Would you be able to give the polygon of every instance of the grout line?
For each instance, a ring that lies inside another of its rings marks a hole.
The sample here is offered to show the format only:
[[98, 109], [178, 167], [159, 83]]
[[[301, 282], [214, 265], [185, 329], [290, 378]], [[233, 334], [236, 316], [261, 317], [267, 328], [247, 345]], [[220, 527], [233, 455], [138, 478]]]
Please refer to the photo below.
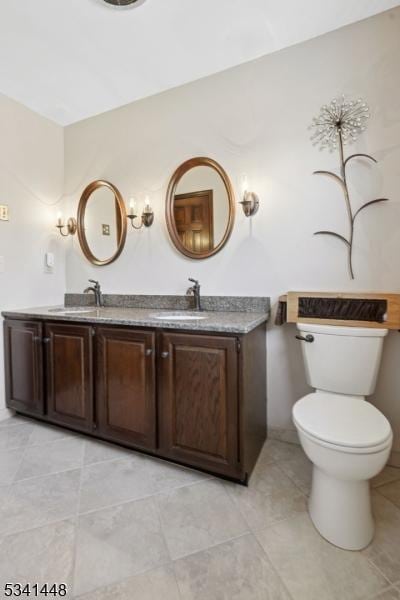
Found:
[[[98, 587], [87, 593], [93, 594], [98, 591], [105, 590], [114, 586], [122, 584], [141, 575], [145, 575], [163, 567], [172, 567], [172, 571], [181, 600], [183, 600], [183, 591], [180, 586], [176, 573], [175, 564], [186, 559], [219, 547], [242, 538], [249, 537], [253, 537], [260, 548], [262, 553], [265, 554], [264, 550], [252, 532], [249, 531], [218, 543], [185, 555], [161, 564], [139, 572], [104, 586]], [[268, 556], [267, 557], [268, 561], [273, 570], [276, 574], [280, 582], [282, 583], [285, 590], [287, 589], [280, 576]], [[86, 593], [76, 596], [76, 600], [85, 597]], [[291, 594], [288, 591], [288, 595], [291, 600], [294, 600]]]
[[157, 495], [155, 495], [151, 498], [153, 498], [153, 504], [155, 512], [156, 512], [159, 526], [159, 528], [170, 562], [172, 560], [171, 554], [167, 539], [162, 522], [160, 506], [159, 507], [159, 503], [157, 500]]
[[[75, 534], [73, 550], [73, 562], [71, 572], [71, 579], [72, 593], [74, 594], [75, 581], [77, 564], [77, 556], [78, 538], [79, 532], [80, 510], [81, 495], [83, 479], [83, 466], [80, 470], [80, 476], [78, 490], [78, 496], [76, 505], [75, 522]], [[85, 454], [83, 451], [82, 462]]]
[[393, 485], [391, 484], [400, 482], [400, 469], [399, 472], [399, 476], [394, 479], [391, 479], [387, 481], [384, 481], [380, 483], [371, 485], [372, 489], [376, 489], [387, 486], [388, 485]]
[[183, 592], [179, 583], [174, 564], [173, 562], [171, 566], [172, 568], [172, 573], [174, 580], [176, 584], [176, 588], [178, 592], [180, 600], [184, 600], [183, 593]]
[[27, 447], [22, 447], [22, 452], [18, 467], [15, 471], [14, 475], [12, 478], [11, 485], [15, 485], [13, 484], [16, 483], [16, 478], [21, 468], [21, 466], [25, 458], [27, 451]]
[[61, 523], [71, 522], [75, 521], [75, 515], [71, 515], [57, 520], [51, 521], [51, 522], [39, 525], [26, 529], [19, 530], [15, 532], [8, 533], [0, 537], [1, 540], [5, 540], [10, 537], [24, 533], [33, 532], [40, 529]]
[[176, 563], [180, 561], [203, 553], [218, 547], [248, 536], [254, 536], [251, 531], [247, 531], [240, 534], [229, 538], [220, 542], [214, 543], [204, 548], [187, 553], [174, 559], [172, 559], [172, 563]]
[[[59, 470], [32, 476], [23, 478], [12, 482], [17, 483], [21, 481], [26, 481], [39, 478], [58, 474], [75, 470], [82, 468], [88, 468], [101, 464], [119, 461], [120, 460], [129, 460], [130, 457], [121, 457], [117, 458], [109, 459], [106, 460], [88, 464], [86, 465], [82, 463], [75, 466]], [[35, 446], [31, 446], [23, 447], [24, 451], [21, 459], [21, 463], [26, 453], [30, 448], [37, 448], [36, 444]], [[65, 441], [65, 437], [61, 440], [56, 440], [40, 445], [42, 446], [54, 443], [60, 441]], [[82, 438], [82, 442], [85, 442], [86, 440]], [[82, 462], [84, 459], [83, 455]], [[19, 470], [19, 466], [17, 470]]]
[[400, 511], [400, 506], [398, 505], [392, 500], [386, 496], [381, 492], [380, 492], [378, 488], [374, 488], [373, 491], [379, 494], [380, 497], [383, 498], [389, 502], [393, 507]]
[[265, 556], [272, 569], [281, 583], [283, 587], [286, 591], [289, 597], [293, 600], [295, 600], [295, 599], [289, 589], [286, 585], [284, 580], [282, 576], [280, 574], [277, 568], [270, 557], [267, 552], [261, 544], [256, 536], [253, 532], [253, 536], [261, 551]]
[[[159, 516], [161, 529], [166, 541], [167, 548], [172, 561], [181, 560], [179, 559], [184, 558], [216, 546], [228, 542], [244, 535], [251, 534], [251, 529], [238, 508], [228, 492], [222, 484], [220, 490], [222, 492], [222, 496], [226, 497], [229, 504], [231, 504], [231, 508], [238, 512], [239, 515], [242, 516], [244, 525], [247, 530], [237, 535], [235, 535], [224, 540], [210, 545], [205, 548], [193, 551], [178, 557], [174, 558], [171, 556], [166, 532], [165, 532], [161, 516], [162, 512], [158, 500], [156, 499], [162, 496], [162, 492], [154, 496], [157, 509]], [[189, 487], [192, 487], [200, 484], [204, 482], [196, 482]], [[181, 487], [176, 489], [182, 489]]]
[[[288, 592], [288, 596], [293, 600], [293, 598], [283, 581], [280, 575], [277, 571], [271, 560], [267, 555], [256, 537], [252, 531], [248, 531], [241, 534], [211, 545], [206, 548], [201, 549], [187, 554], [172, 560], [172, 564], [174, 567], [175, 576], [176, 574], [175, 567], [175, 563], [186, 560], [187, 558], [195, 556], [224, 545], [229, 543], [246, 537], [250, 537], [254, 539], [262, 553], [266, 557], [269, 564], [272, 568], [277, 577], [282, 584], [284, 589]], [[179, 586], [179, 582], [177, 579], [178, 583], [178, 588], [181, 596], [183, 592]]]
[[[250, 530], [250, 531], [254, 532], [254, 528], [249, 522], [246, 516], [246, 513], [240, 502], [240, 498], [237, 498], [231, 487], [225, 485], [225, 488], [229, 497], [235, 506], [239, 511], [244, 519]], [[275, 490], [271, 491], [266, 491], [262, 492], [254, 488], [248, 488], [249, 495], [253, 492], [260, 496], [264, 498], [268, 498], [274, 495]], [[301, 498], [308, 501], [308, 496], [296, 485], [290, 480], [296, 488], [295, 493], [292, 498], [293, 501], [297, 498]], [[302, 514], [307, 511], [303, 511], [299, 512], [297, 511], [277, 519], [269, 525], [272, 526], [279, 522], [286, 520], [299, 514]], [[284, 494], [286, 490], [284, 489], [278, 492]], [[265, 529], [266, 527], [261, 528]]]
[[287, 477], [300, 493], [303, 496], [307, 498], [309, 497], [309, 493], [308, 495], [294, 480], [290, 475], [286, 474], [284, 470], [281, 467], [280, 463], [284, 462], [286, 461], [280, 461], [273, 464], [275, 464], [275, 465], [284, 476]]
[[386, 481], [383, 482], [375, 485], [371, 485], [371, 488], [374, 490], [378, 490], [378, 489], [391, 484], [400, 482], [400, 469], [399, 472], [399, 476], [396, 478], [392, 480]]
[[75, 520], [75, 513], [71, 511], [71, 514], [62, 516], [62, 517], [31, 527], [21, 529], [17, 529], [6, 533], [1, 536], [0, 537], [2, 539], [25, 533], [32, 532], [39, 529], [58, 524], [63, 522]]
[[184, 592], [179, 583], [179, 579], [178, 579], [175, 566], [177, 562], [183, 561], [190, 557], [207, 552], [210, 550], [218, 547], [233, 541], [243, 538], [247, 536], [255, 537], [251, 531], [247, 532], [231, 538], [222, 542], [217, 543], [210, 546], [206, 548], [199, 550], [177, 558], [172, 560], [172, 566], [175, 580], [177, 584], [177, 587], [181, 600], [184, 600]]
[[[28, 424], [33, 425], [32, 421], [28, 418], [25, 418], [21, 419], [17, 417], [9, 417], [9, 418], [2, 421], [0, 421], [0, 432], [4, 430], [5, 431], [9, 429], [11, 426], [11, 428], [16, 427], [22, 425], [26, 425]], [[9, 425], [4, 424], [9, 420], [15, 420], [18, 422], [11, 424], [7, 424]]]
[[78, 470], [82, 468], [80, 465], [76, 465], [76, 466], [53, 472], [53, 471], [46, 473], [42, 473], [42, 474], [24, 478], [16, 480], [13, 481], [12, 485], [17, 485], [15, 484], [23, 483], [37, 479], [58, 475], [63, 473], [67, 473], [73, 471]]
[[[22, 451], [21, 459], [11, 482], [0, 484], [6, 487], [19, 483], [51, 476], [72, 471], [79, 469], [88, 469], [101, 465], [125, 461], [126, 462], [134, 460], [137, 457], [142, 457], [142, 454], [138, 454], [133, 451], [127, 450], [127, 452], [133, 453], [129, 456], [116, 457], [93, 463], [85, 464], [78, 464], [74, 466], [55, 471], [46, 472], [16, 480], [15, 479], [20, 469], [21, 464], [25, 457], [25, 456], [29, 449], [36, 446], [19, 447]], [[212, 480], [217, 481], [221, 481], [211, 475], [203, 474], [195, 470], [171, 463], [165, 463], [175, 467], [181, 472], [190, 472], [202, 476], [202, 479], [194, 482], [178, 484], [178, 485], [166, 488], [153, 493], [142, 496], [139, 498], [144, 498], [153, 495], [171, 490]], [[155, 461], [158, 465], [163, 463], [166, 461], [160, 461], [149, 456], [147, 456], [142, 459], [149, 462]], [[44, 445], [50, 444], [55, 442], [49, 442]], [[82, 441], [85, 442], [84, 438]]]
[[[366, 558], [369, 563], [373, 568], [378, 573], [388, 582], [388, 586], [392, 586], [394, 584], [390, 580], [384, 573], [375, 563], [362, 549], [360, 552], [359, 550], [359, 554], [365, 558]], [[374, 541], [370, 542], [373, 543], [373, 542]]]
[[[51, 519], [47, 521], [40, 524], [29, 527], [19, 528], [5, 533], [0, 537], [4, 537], [11, 536], [22, 533], [31, 531], [55, 524], [61, 522], [68, 520], [74, 519], [76, 517], [78, 505], [77, 501], [75, 511], [72, 511], [71, 514], [66, 514], [57, 518]], [[11, 498], [10, 497], [12, 488], [18, 485], [20, 481], [18, 481], [11, 485], [10, 484], [7, 494], [7, 499]], [[80, 470], [78, 469], [67, 471], [69, 473]], [[24, 483], [28, 480], [21, 480], [21, 484]], [[60, 472], [60, 475], [67, 472]], [[79, 487], [78, 485], [77, 493], [78, 495]], [[49, 476], [47, 474], [44, 478]]]
[[141, 496], [99, 507], [88, 510], [87, 511], [79, 512], [79, 516], [87, 515], [95, 513], [106, 509], [113, 508], [124, 505], [134, 502], [148, 499], [155, 498], [163, 494], [180, 489], [197, 485], [204, 483], [209, 480], [207, 479], [198, 481], [192, 482], [176, 486], [169, 487], [164, 489], [152, 492]]
[[264, 527], [255, 529], [255, 528], [250, 527], [251, 531], [258, 540], [257, 535], [256, 535], [258, 531], [266, 531], [271, 529], [278, 525], [280, 525], [285, 522], [297, 519], [301, 516], [306, 516], [310, 519], [309, 514], [307, 508], [306, 509], [306, 510], [301, 512], [295, 513], [282, 518], [276, 521], [270, 523]]
[[397, 591], [395, 587], [392, 585], [389, 586], [384, 588], [379, 592], [378, 593], [374, 593], [374, 595], [369, 596], [364, 600], [379, 600], [383, 594], [387, 593], [386, 592], [394, 590]]
[[[97, 593], [95, 592], [103, 591], [111, 587], [119, 585], [124, 584], [129, 581], [138, 577], [149, 574], [153, 571], [163, 568], [172, 566], [172, 562], [171, 560], [167, 562], [163, 562], [157, 565], [153, 565], [152, 567], [148, 568], [123, 578], [105, 585], [100, 586], [93, 589], [78, 596], [72, 596], [70, 600], [78, 600], [83, 598], [87, 595], [91, 595]], [[115, 600], [119, 600], [116, 597]]]

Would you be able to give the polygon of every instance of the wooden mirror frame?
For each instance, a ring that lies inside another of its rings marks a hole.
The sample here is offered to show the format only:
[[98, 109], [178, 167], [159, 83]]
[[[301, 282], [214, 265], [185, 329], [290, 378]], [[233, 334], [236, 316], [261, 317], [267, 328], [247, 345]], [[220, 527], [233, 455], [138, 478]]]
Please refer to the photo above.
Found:
[[[186, 161], [179, 166], [171, 177], [168, 187], [166, 199], [166, 219], [168, 231], [171, 239], [174, 245], [181, 253], [190, 258], [195, 259], [203, 259], [211, 257], [220, 251], [228, 241], [233, 229], [235, 217], [235, 200], [233, 188], [230, 180], [227, 174], [220, 164], [212, 159], [204, 157], [195, 157]], [[182, 177], [189, 171], [194, 168], [201, 166], [206, 166], [214, 169], [219, 175], [223, 181], [228, 196], [229, 206], [229, 217], [227, 226], [223, 237], [219, 244], [209, 251], [201, 253], [196, 253], [189, 250], [183, 245], [179, 237], [175, 223], [174, 212], [174, 207], [175, 193], [178, 185]]]
[[[104, 180], [96, 180], [89, 184], [82, 193], [79, 203], [78, 210], [77, 225], [78, 237], [81, 248], [86, 258], [93, 264], [99, 266], [104, 266], [112, 263], [119, 257], [125, 245], [127, 230], [127, 215], [124, 201], [120, 192], [112, 183]], [[93, 192], [102, 187], [107, 187], [114, 193], [116, 204], [117, 236], [118, 246], [116, 252], [109, 259], [101, 260], [96, 257], [91, 250], [86, 237], [84, 222], [86, 209], [88, 201]]]

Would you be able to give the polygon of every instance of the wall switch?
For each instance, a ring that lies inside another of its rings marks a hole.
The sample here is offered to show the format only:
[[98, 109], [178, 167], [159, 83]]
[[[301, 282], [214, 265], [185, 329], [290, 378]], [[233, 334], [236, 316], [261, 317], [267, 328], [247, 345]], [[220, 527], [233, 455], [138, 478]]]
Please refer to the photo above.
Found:
[[53, 271], [55, 263], [55, 258], [53, 253], [49, 252], [47, 252], [46, 254], [45, 252], [44, 268], [44, 272], [47, 273], [53, 273]]
[[5, 271], [5, 258], [4, 256], [0, 256], [0, 273], [4, 273]]
[[54, 253], [47, 252], [46, 255], [46, 266], [50, 268], [53, 268], [55, 263]]
[[9, 219], [9, 215], [8, 206], [6, 205], [0, 205], [0, 221], [8, 221]]

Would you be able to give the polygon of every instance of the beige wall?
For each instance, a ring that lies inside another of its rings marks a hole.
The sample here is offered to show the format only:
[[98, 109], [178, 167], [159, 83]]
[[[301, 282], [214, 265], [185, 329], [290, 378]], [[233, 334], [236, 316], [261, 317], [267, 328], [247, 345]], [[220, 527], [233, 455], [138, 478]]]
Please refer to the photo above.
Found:
[[[0, 256], [5, 257], [5, 272], [0, 274], [0, 310], [37, 305], [53, 304], [61, 301], [65, 286], [65, 266], [64, 245], [59, 242], [54, 228], [56, 209], [55, 204], [60, 201], [63, 189], [64, 177], [63, 129], [8, 98], [0, 95], [0, 204], [9, 204], [10, 222], [0, 222]], [[0, 335], [0, 419], [5, 416], [4, 400], [3, 351], [2, 329]], [[44, 264], [44, 255], [46, 251], [54, 252], [56, 261], [53, 274], [45, 273]]]
[[[82, 188], [93, 179], [106, 178], [119, 187], [124, 197], [150, 194], [155, 210], [155, 224], [150, 230], [130, 233], [121, 259], [109, 267], [98, 269], [85, 262], [75, 239], [67, 254], [67, 290], [81, 292], [88, 277], [99, 278], [106, 293], [184, 293], [188, 275], [201, 279], [203, 294], [270, 295], [275, 305], [278, 295], [289, 290], [400, 290], [400, 142], [400, 8], [225, 72], [68, 127], [65, 132], [67, 203], [75, 210]], [[209, 156], [220, 162], [229, 174], [239, 195], [241, 174], [245, 172], [261, 200], [260, 213], [251, 221], [238, 211], [234, 232], [225, 250], [207, 261], [191, 261], [180, 255], [168, 239], [164, 216], [165, 193], [170, 175], [181, 161], [196, 155]], [[325, 228], [346, 232], [346, 212], [341, 192], [332, 181], [312, 176], [314, 169], [337, 169], [337, 156], [318, 151], [310, 142], [307, 127], [322, 105], [340, 93], [364, 97], [371, 106], [372, 117], [367, 131], [353, 149], [374, 154], [380, 165], [354, 164], [349, 180], [354, 206], [385, 194], [392, 202], [366, 210], [358, 220], [355, 242], [355, 282], [348, 279], [344, 249], [336, 240], [313, 236], [314, 231]], [[268, 377], [269, 425], [277, 428], [292, 428], [291, 409], [295, 400], [307, 391], [299, 346], [292, 327], [277, 328], [270, 325], [268, 336]], [[392, 333], [386, 347], [383, 368], [375, 401], [393, 421], [400, 451], [400, 334]]]

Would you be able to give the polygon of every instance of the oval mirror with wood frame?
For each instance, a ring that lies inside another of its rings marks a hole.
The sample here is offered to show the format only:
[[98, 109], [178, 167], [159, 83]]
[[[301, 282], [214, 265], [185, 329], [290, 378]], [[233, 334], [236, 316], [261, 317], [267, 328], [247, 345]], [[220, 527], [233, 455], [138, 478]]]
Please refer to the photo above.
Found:
[[124, 201], [119, 191], [112, 183], [102, 180], [96, 180], [86, 187], [81, 196], [78, 209], [78, 236], [81, 248], [86, 258], [94, 265], [103, 266], [110, 264], [118, 258], [124, 248], [127, 232], [127, 219]]
[[171, 178], [168, 188], [166, 202], [166, 218], [168, 230], [172, 241], [176, 248], [187, 257], [194, 259], [204, 259], [213, 256], [223, 248], [232, 233], [235, 215], [235, 205], [233, 187], [225, 170], [213, 159], [202, 157], [198, 157], [187, 160], [179, 166]]

